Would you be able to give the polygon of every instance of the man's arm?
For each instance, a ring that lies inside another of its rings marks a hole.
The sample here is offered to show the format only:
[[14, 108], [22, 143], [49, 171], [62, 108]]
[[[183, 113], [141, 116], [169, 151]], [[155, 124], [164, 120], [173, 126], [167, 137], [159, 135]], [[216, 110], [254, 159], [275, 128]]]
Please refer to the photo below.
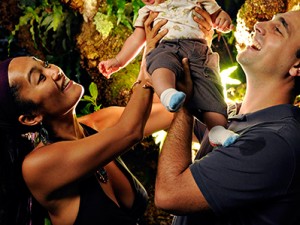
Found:
[[[192, 163], [191, 147], [194, 118], [184, 106], [175, 115], [170, 127], [159, 158], [155, 190], [155, 203], [157, 207], [174, 214], [181, 214], [194, 212], [209, 208], [208, 204], [197, 185], [188, 166]], [[184, 77], [190, 77], [190, 75], [187, 61], [183, 61], [183, 64], [186, 76]], [[183, 86], [191, 87], [191, 83]], [[186, 93], [192, 93], [189, 89]]]

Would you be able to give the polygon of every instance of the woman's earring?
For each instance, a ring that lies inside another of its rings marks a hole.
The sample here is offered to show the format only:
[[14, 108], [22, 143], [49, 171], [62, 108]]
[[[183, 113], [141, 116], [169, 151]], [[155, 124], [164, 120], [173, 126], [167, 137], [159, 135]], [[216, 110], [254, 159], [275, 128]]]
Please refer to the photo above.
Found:
[[49, 143], [49, 137], [48, 132], [43, 126], [41, 121], [40, 126], [40, 132], [39, 130], [40, 142], [41, 140], [44, 145], [50, 144]]
[[39, 133], [37, 132], [29, 132], [21, 135], [22, 137], [27, 139], [28, 140], [35, 146], [37, 146], [38, 145], [40, 141], [39, 140]]

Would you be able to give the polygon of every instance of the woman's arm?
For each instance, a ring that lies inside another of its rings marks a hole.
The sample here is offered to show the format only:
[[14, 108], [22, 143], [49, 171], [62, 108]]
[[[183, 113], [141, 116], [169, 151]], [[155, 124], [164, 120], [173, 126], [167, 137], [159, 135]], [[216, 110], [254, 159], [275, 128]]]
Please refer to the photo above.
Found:
[[[91, 127], [99, 132], [113, 126], [117, 123], [125, 108], [126, 107], [113, 106], [109, 106], [111, 107], [104, 108], [96, 112], [83, 116], [79, 118], [79, 122], [87, 125]], [[144, 131], [144, 135], [147, 136], [157, 131], [162, 130], [168, 129], [173, 117], [173, 114], [166, 110], [164, 106], [160, 102], [156, 102], [153, 100], [151, 112], [149, 118], [146, 123]]]
[[[139, 141], [144, 137], [144, 128], [149, 117], [152, 106], [153, 98], [153, 89], [145, 87], [150, 81], [148, 75], [144, 69], [142, 69], [139, 78], [142, 81], [133, 87], [133, 92], [127, 105], [124, 109], [117, 122], [113, 122], [112, 126], [94, 135], [78, 140], [62, 141], [47, 145], [36, 149], [27, 156], [24, 161], [22, 167], [23, 176], [30, 190], [37, 196], [41, 198], [47, 198], [50, 194], [59, 189], [74, 182], [92, 172], [101, 166], [104, 166], [123, 153]], [[144, 68], [144, 60], [141, 67]]]

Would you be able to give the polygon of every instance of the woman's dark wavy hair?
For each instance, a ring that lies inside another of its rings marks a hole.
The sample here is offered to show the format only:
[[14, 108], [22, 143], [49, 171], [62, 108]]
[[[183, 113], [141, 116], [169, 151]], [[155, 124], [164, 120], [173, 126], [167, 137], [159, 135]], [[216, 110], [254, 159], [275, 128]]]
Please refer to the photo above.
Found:
[[[21, 135], [22, 133], [36, 130], [38, 127], [26, 127], [19, 124], [19, 126], [12, 128], [0, 127], [0, 141], [1, 145], [0, 154], [0, 225], [44, 225], [44, 220], [47, 215], [46, 210], [41, 207], [32, 197], [27, 187], [26, 186], [22, 176], [22, 163], [25, 157], [34, 147], [32, 143]], [[18, 93], [18, 87], [14, 85], [11, 89], [16, 105], [16, 109], [19, 115], [24, 114], [29, 115], [37, 110], [38, 106], [31, 101], [26, 101], [22, 100]]]

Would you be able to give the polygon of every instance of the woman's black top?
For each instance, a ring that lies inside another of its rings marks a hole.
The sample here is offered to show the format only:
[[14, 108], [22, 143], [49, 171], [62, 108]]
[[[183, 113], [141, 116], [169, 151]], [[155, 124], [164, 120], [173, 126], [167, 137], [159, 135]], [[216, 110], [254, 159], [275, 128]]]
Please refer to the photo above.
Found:
[[[79, 185], [80, 197], [80, 202], [79, 211], [76, 219], [74, 225], [134, 225], [138, 224], [139, 218], [143, 215], [145, 211], [147, 206], [148, 196], [146, 191], [142, 185], [129, 170], [121, 159], [120, 157], [115, 160], [116, 164], [128, 179], [132, 187], [135, 194], [134, 202], [132, 208], [129, 209], [118, 205], [107, 196], [102, 189], [95, 175], [90, 176], [82, 180]], [[83, 126], [89, 135], [96, 133], [96, 131], [89, 127], [83, 125]]]

